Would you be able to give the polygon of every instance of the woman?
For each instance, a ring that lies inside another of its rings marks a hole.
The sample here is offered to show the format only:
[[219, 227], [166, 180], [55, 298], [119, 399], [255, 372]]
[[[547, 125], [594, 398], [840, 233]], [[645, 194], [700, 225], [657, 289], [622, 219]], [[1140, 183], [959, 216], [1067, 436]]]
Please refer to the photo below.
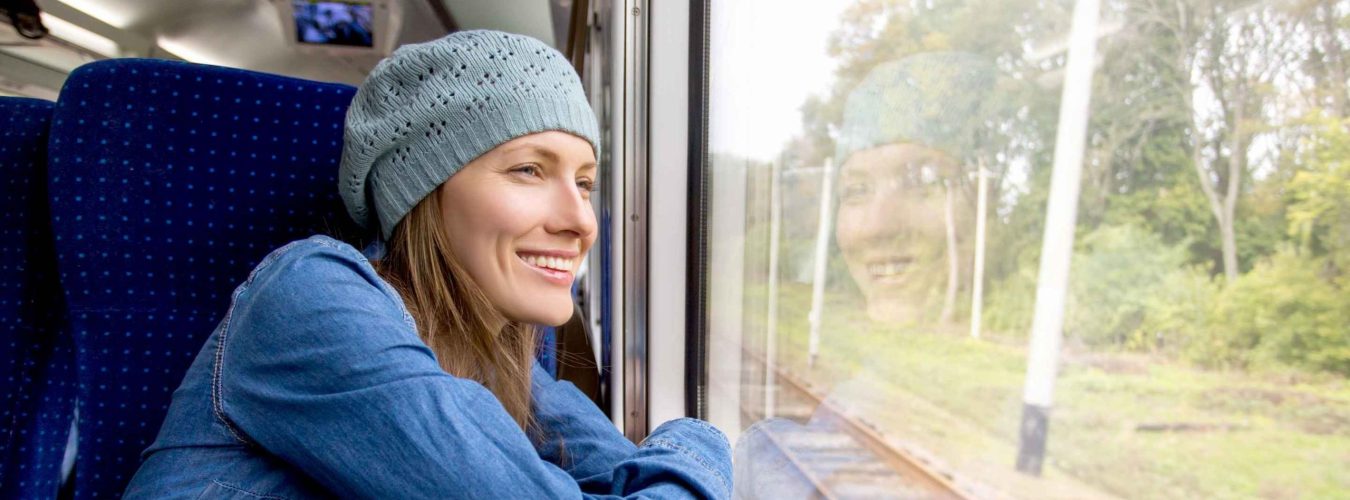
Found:
[[201, 497], [285, 498], [340, 497], [389, 498], [456, 497], [544, 498], [603, 495], [724, 498], [730, 493], [730, 458], [725, 436], [706, 423], [686, 418], [660, 425], [639, 447], [628, 442], [593, 404], [568, 383], [555, 382], [534, 363], [534, 324], [562, 324], [573, 312], [569, 290], [577, 266], [597, 236], [596, 220], [588, 200], [597, 176], [598, 127], [575, 74], [562, 55], [530, 37], [473, 30], [402, 48], [378, 65], [359, 89], [347, 116], [339, 189], [351, 216], [387, 240], [385, 255], [371, 261], [347, 244], [321, 235], [288, 244], [265, 258], [235, 292], [230, 308], [177, 389], [163, 428], [125, 494], [130, 498]]
[[976, 55], [954, 52], [922, 53], [876, 65], [847, 97], [835, 157], [841, 166], [836, 238], [849, 273], [865, 297], [869, 318], [915, 326], [950, 322], [954, 313], [957, 290], [969, 277], [971, 228], [975, 213], [967, 192], [968, 178], [978, 170], [979, 159], [995, 151], [992, 125], [1008, 113], [1007, 97], [996, 94], [996, 71], [991, 63]]

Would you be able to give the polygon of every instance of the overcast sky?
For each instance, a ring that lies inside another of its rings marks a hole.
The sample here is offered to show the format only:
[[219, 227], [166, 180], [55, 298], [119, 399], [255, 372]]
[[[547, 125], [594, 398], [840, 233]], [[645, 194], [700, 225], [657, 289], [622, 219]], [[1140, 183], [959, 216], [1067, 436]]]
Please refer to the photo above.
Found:
[[852, 0], [813, 0], [806, 2], [783, 2], [779, 0], [712, 1], [712, 14], [710, 80], [710, 139], [712, 152], [735, 154], [762, 160], [775, 158], [786, 142], [801, 131], [800, 106], [810, 94], [825, 95], [833, 79], [834, 63], [826, 54], [827, 37], [839, 25], [839, 16]]

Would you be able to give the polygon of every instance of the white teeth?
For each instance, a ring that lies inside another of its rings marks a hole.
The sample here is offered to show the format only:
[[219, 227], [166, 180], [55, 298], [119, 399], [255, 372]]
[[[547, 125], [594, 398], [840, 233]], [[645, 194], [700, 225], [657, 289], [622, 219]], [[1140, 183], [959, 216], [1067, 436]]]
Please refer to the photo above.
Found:
[[902, 273], [909, 267], [909, 263], [905, 261], [893, 261], [884, 263], [872, 264], [868, 266], [869, 273], [878, 277], [886, 277], [896, 275]]
[[527, 255], [522, 255], [522, 259], [532, 266], [562, 271], [571, 272], [573, 265], [573, 260], [562, 258], [545, 256]]

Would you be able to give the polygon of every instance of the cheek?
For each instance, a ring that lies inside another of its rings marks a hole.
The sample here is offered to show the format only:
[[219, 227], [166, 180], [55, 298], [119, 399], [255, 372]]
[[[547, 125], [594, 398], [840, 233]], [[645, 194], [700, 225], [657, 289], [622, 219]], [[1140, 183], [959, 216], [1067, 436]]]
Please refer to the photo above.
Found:
[[482, 205], [480, 210], [473, 215], [479, 219], [480, 224], [501, 238], [513, 239], [523, 235], [532, 228], [539, 225], [540, 216], [534, 208], [538, 203], [531, 203], [529, 197], [513, 196], [518, 193], [505, 192]]
[[841, 205], [837, 212], [835, 224], [836, 239], [841, 250], [846, 254], [856, 248], [860, 238], [860, 221], [863, 214], [855, 206], [849, 205]]
[[917, 229], [927, 234], [941, 233], [945, 238], [946, 226], [946, 203], [945, 194], [941, 193], [927, 197], [912, 207], [916, 214], [915, 224]]
[[867, 279], [861, 253], [865, 246], [859, 236], [857, 228], [858, 223], [856, 218], [851, 217], [845, 208], [841, 207], [836, 222], [836, 231], [835, 237], [842, 257], [850, 275], [862, 286]]
[[500, 273], [509, 268], [511, 262], [507, 258], [512, 257], [510, 243], [528, 230], [531, 217], [523, 207], [528, 207], [530, 203], [522, 203], [507, 190], [483, 191], [467, 194], [445, 205], [444, 218], [450, 239], [451, 248], [463, 263], [470, 275], [484, 287], [490, 289], [497, 287], [501, 277]]

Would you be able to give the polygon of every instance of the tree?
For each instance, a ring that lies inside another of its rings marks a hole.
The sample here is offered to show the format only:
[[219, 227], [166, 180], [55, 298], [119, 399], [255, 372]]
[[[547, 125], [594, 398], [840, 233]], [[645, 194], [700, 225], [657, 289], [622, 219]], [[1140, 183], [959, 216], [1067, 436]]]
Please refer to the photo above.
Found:
[[1350, 119], [1328, 119], [1319, 120], [1318, 133], [1307, 139], [1308, 157], [1286, 185], [1288, 230], [1289, 236], [1296, 239], [1301, 251], [1311, 256], [1327, 256], [1327, 268], [1324, 272], [1324, 278], [1337, 278], [1350, 269]]
[[[1217, 230], [1219, 267], [1229, 282], [1241, 272], [1238, 239], [1245, 232], [1239, 229], [1239, 201], [1257, 169], [1278, 160], [1279, 151], [1297, 142], [1300, 130], [1288, 126], [1300, 112], [1296, 103], [1314, 91], [1301, 83], [1315, 69], [1327, 76], [1341, 70], [1340, 39], [1330, 35], [1321, 43], [1311, 27], [1319, 12], [1336, 10], [1330, 6], [1289, 9], [1246, 0], [1129, 0], [1119, 4], [1128, 23], [1115, 45], [1129, 46], [1105, 71], [1115, 77], [1102, 83], [1104, 110], [1110, 111], [1111, 103], [1123, 103], [1120, 123], [1110, 122], [1112, 113], [1105, 114], [1108, 125], [1097, 129], [1107, 166], [1114, 160], [1137, 161], [1146, 141], [1185, 149], [1188, 164]], [[1100, 193], [1113, 193], [1114, 183], [1142, 177], [1117, 173], [1108, 167], [1094, 178], [1108, 179]], [[1326, 57], [1307, 57], [1318, 44], [1328, 48]]]

